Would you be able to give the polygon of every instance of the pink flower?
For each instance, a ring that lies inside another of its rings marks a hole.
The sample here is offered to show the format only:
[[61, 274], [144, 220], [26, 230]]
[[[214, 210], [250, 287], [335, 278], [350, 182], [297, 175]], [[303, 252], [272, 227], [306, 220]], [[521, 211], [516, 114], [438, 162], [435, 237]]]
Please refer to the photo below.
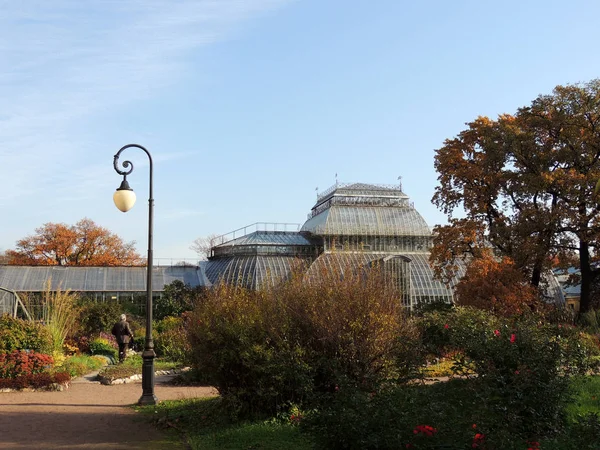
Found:
[[449, 329], [449, 325], [447, 324], [445, 324], [444, 327], [445, 329]]
[[511, 334], [510, 341], [512, 343], [514, 343], [516, 340], [516, 336], [515, 334]]
[[497, 328], [495, 331], [494, 329], [494, 335], [496, 336], [500, 336], [501, 333], [500, 332]]

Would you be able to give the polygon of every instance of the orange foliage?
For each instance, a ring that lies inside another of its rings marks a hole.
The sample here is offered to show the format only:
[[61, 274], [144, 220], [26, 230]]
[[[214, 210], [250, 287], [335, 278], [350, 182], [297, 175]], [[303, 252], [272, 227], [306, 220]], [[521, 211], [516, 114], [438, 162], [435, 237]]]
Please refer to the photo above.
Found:
[[141, 265], [143, 261], [140, 255], [135, 251], [134, 242], [125, 243], [119, 236], [96, 224], [92, 220], [85, 218], [71, 226], [61, 223], [47, 223], [35, 230], [36, 234], [28, 236], [18, 241], [16, 250], [10, 250], [6, 252], [9, 259], [9, 264], [16, 265], [104, 266], [133, 265]]
[[536, 289], [527, 282], [521, 271], [517, 269], [511, 259], [505, 257], [501, 261], [495, 258], [491, 254], [473, 260], [466, 270], [466, 274], [456, 286], [457, 304], [464, 306], [471, 306], [505, 315], [512, 315], [517, 314], [536, 306], [538, 299]]

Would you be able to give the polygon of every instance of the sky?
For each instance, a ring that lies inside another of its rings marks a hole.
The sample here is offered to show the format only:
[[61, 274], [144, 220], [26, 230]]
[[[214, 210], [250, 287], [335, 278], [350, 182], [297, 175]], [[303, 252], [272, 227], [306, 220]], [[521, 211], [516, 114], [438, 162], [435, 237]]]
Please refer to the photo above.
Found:
[[146, 147], [153, 158], [154, 261], [161, 264], [197, 259], [190, 247], [195, 238], [228, 232], [257, 222], [304, 223], [318, 193], [340, 181], [395, 185], [398, 181], [431, 228], [448, 220], [431, 202], [437, 182], [434, 161], [435, 151], [480, 115], [496, 118], [501, 113], [512, 113], [559, 85], [582, 83], [600, 76], [597, 19], [600, 15], [599, 1], [507, 1], [297, 0], [29, 0], [0, 0], [0, 197], [0, 251], [15, 248], [16, 242], [47, 222], [74, 224], [85, 216], [136, 245], [139, 254], [146, 255], [148, 230], [149, 162], [143, 150], [127, 149], [120, 156], [135, 166], [128, 180], [139, 200], [131, 212], [117, 211], [111, 197], [122, 179], [113, 169], [113, 155], [124, 145], [134, 143]]

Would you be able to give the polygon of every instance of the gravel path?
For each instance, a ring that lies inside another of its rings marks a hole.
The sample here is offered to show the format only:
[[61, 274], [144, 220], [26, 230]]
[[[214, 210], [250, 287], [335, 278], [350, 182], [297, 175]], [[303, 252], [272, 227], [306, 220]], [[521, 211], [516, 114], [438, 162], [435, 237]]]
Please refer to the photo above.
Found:
[[[110, 450], [121, 449], [125, 450], [144, 449], [186, 449], [185, 445], [172, 434], [167, 434], [140, 419], [130, 405], [136, 404], [142, 393], [141, 382], [106, 386], [92, 380], [92, 376], [74, 379], [69, 389], [61, 392], [20, 392], [0, 393], [0, 449], [87, 449]], [[196, 387], [174, 386], [165, 383], [172, 377], [159, 375], [156, 379], [155, 393], [159, 400], [169, 400], [212, 396], [216, 395], [216, 391], [209, 387]]]

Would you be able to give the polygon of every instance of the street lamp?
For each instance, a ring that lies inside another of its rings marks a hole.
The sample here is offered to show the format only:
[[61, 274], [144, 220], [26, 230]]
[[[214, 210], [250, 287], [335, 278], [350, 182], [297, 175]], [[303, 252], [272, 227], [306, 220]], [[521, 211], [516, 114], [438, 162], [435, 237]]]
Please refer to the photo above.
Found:
[[126, 149], [133, 147], [143, 150], [147, 155], [149, 159], [149, 204], [148, 237], [147, 278], [146, 319], [146, 329], [145, 346], [142, 355], [143, 360], [142, 375], [142, 383], [143, 393], [137, 404], [144, 405], [154, 405], [159, 401], [154, 393], [154, 361], [155, 355], [152, 334], [152, 277], [153, 255], [153, 208], [154, 204], [153, 195], [153, 167], [152, 158], [148, 150], [141, 145], [133, 144], [129, 144], [121, 148], [114, 157], [114, 168], [116, 172], [123, 176], [123, 180], [120, 186], [113, 195], [113, 199], [117, 208], [123, 212], [126, 212], [132, 208], [136, 199], [136, 195], [130, 187], [126, 178], [133, 170], [133, 164], [127, 160], [122, 163], [122, 167], [128, 170], [121, 170], [118, 166], [119, 155]]

